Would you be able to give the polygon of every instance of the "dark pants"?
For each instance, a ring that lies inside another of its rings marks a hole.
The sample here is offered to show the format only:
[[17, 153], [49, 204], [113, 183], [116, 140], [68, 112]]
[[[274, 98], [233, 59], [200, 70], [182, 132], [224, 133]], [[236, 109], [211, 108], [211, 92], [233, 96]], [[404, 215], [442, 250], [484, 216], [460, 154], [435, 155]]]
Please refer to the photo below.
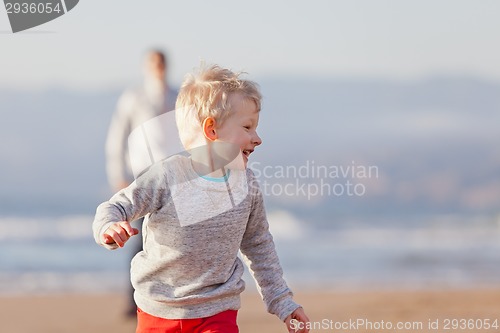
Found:
[[[139, 219], [139, 220], [132, 222], [133, 227], [139, 229], [139, 234], [134, 236], [128, 240], [128, 246], [130, 250], [130, 260], [138, 253], [143, 250], [142, 230], [142, 226], [144, 218]], [[133, 294], [134, 294], [134, 288], [133, 288], [129, 277], [128, 300], [127, 315], [136, 317], [137, 306], [136, 306]], [[130, 261], [129, 263], [129, 273], [130, 271]]]

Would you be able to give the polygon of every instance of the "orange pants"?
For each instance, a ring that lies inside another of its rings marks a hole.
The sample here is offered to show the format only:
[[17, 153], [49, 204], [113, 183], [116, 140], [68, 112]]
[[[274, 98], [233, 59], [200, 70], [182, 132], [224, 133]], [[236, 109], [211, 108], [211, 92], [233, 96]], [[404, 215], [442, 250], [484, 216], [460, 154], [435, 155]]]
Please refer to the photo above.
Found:
[[136, 333], [239, 333], [238, 327], [236, 322], [237, 312], [236, 310], [228, 310], [206, 318], [188, 319], [166, 319], [153, 316], [138, 309], [137, 312], [137, 328]]

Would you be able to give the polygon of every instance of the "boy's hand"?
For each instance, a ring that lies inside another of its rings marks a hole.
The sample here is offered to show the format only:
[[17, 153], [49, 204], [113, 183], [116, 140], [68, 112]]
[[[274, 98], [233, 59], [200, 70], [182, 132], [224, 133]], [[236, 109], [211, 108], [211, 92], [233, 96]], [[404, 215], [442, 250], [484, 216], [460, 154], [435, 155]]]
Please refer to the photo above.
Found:
[[292, 333], [308, 333], [309, 329], [306, 327], [309, 320], [302, 307], [299, 307], [290, 315], [285, 319], [285, 323], [289, 332]]
[[114, 223], [104, 232], [103, 237], [103, 242], [106, 244], [112, 244], [116, 243], [119, 247], [123, 247], [125, 243], [130, 237], [138, 234], [139, 230], [132, 227], [128, 221], [122, 221]]

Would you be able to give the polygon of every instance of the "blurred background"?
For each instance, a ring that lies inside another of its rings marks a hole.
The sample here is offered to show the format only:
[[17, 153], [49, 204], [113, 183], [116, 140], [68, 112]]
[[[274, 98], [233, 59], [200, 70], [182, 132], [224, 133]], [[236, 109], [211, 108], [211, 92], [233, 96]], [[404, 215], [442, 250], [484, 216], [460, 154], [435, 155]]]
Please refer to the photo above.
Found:
[[252, 156], [251, 164], [263, 187], [270, 223], [288, 280], [295, 289], [324, 287], [334, 290], [378, 288], [500, 287], [500, 130], [500, 43], [500, 2], [454, 0], [432, 1], [254, 1], [248, 4], [231, 1], [190, 2], [132, 1], [109, 2], [85, 0], [63, 17], [25, 32], [11, 34], [6, 12], [0, 9], [0, 157], [0, 295], [124, 291], [127, 285], [127, 251], [108, 252], [94, 244], [90, 227], [96, 206], [112, 194], [105, 178], [104, 144], [107, 131], [118, 98], [124, 89], [141, 83], [143, 56], [152, 46], [165, 49], [169, 57], [168, 82], [178, 88], [184, 76], [203, 61], [250, 73], [247, 77], [260, 83], [264, 97], [259, 129], [264, 142]]

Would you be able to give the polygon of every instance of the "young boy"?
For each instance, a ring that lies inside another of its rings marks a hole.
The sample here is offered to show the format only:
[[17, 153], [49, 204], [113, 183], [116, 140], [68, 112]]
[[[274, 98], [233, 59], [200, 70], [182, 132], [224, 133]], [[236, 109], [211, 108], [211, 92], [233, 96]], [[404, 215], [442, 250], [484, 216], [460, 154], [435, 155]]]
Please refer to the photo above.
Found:
[[[289, 332], [309, 321], [302, 308], [293, 301], [291, 292], [282, 277], [282, 271], [268, 227], [262, 195], [254, 175], [246, 166], [249, 156], [262, 142], [256, 131], [261, 103], [261, 96], [256, 83], [241, 79], [239, 75], [216, 65], [203, 70], [196, 76], [189, 76], [182, 85], [176, 104], [176, 118], [180, 140], [191, 156], [174, 156], [154, 165], [134, 182], [98, 207], [93, 225], [94, 236], [97, 243], [109, 249], [123, 247], [125, 242], [139, 231], [128, 223], [144, 216], [143, 235], [144, 250], [134, 257], [131, 264], [131, 279], [135, 290], [134, 297], [138, 307], [137, 333], [150, 332], [217, 332], [230, 333], [237, 332], [236, 315], [240, 305], [240, 294], [246, 286], [242, 278], [244, 267], [237, 254], [240, 250], [248, 263], [269, 312], [278, 316], [286, 325]], [[309, 332], [305, 329], [296, 332]]]

